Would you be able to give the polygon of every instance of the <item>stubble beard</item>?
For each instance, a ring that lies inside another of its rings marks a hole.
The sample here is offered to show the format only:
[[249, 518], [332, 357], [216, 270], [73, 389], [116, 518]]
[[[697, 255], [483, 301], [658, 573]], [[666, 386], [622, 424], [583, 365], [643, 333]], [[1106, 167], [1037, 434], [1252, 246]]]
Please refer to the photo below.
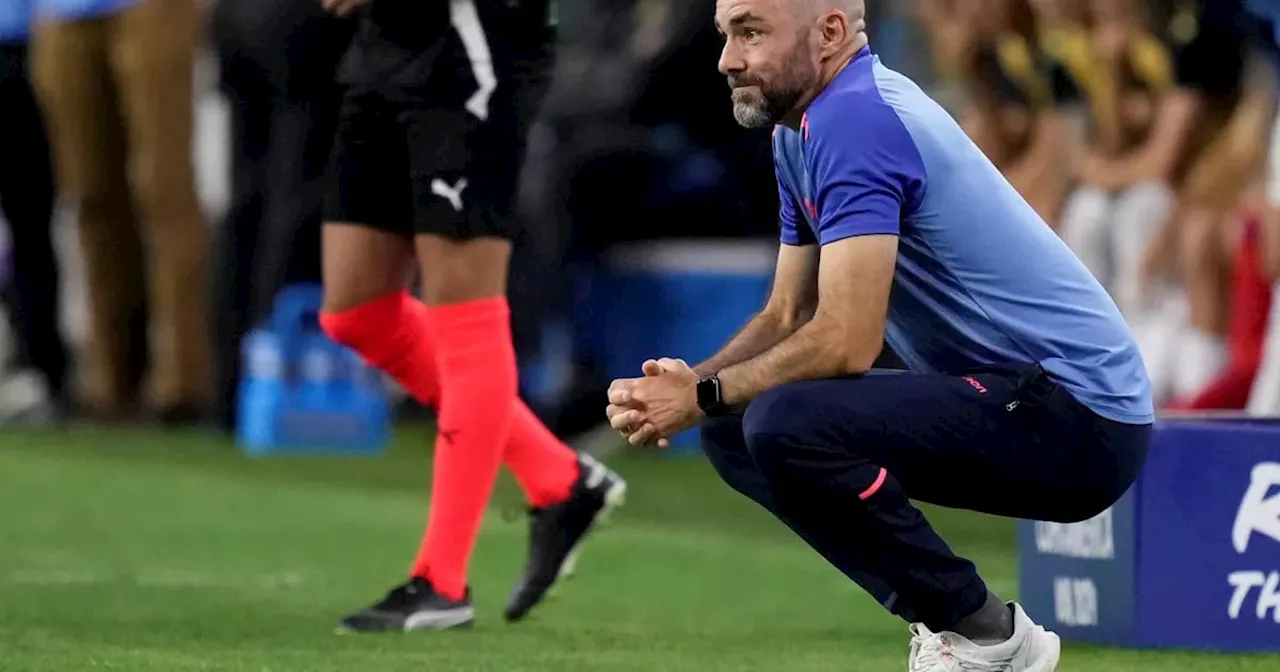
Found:
[[817, 73], [801, 70], [805, 54], [799, 50], [789, 55], [781, 70], [788, 75], [775, 88], [768, 88], [758, 80], [739, 81], [731, 93], [734, 119], [744, 128], [761, 128], [771, 126], [778, 123], [795, 108], [811, 80], [816, 79]]
[[734, 89], [732, 93], [734, 119], [742, 126], [749, 129], [764, 128], [775, 124], [785, 115], [785, 111], [780, 111], [768, 94], [764, 93], [763, 89], [758, 87]]

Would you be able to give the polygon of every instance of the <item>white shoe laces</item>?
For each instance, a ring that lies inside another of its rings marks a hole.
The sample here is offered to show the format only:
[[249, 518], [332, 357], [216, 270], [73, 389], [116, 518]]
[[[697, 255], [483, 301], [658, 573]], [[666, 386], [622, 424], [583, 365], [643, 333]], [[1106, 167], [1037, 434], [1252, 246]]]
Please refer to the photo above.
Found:
[[1006, 660], [985, 660], [976, 658], [953, 649], [953, 636], [949, 633], [933, 633], [921, 624], [913, 624], [910, 629], [912, 636], [908, 672], [1002, 672], [1010, 669]]

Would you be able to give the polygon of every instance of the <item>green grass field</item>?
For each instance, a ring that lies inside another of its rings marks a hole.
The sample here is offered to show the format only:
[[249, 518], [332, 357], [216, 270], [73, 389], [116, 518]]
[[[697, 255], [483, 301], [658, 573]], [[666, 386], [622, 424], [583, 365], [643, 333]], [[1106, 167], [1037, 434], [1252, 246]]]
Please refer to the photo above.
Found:
[[[5, 672], [98, 670], [391, 671], [447, 670], [509, 672], [520, 670], [877, 672], [906, 670], [907, 626], [893, 619], [762, 513], [720, 484], [704, 461], [628, 453], [611, 461], [632, 483], [629, 506], [589, 544], [576, 576], [528, 622], [513, 627], [502, 623], [500, 609], [524, 555], [525, 525], [498, 512], [520, 502], [509, 482], [504, 482], [474, 560], [473, 581], [481, 617], [473, 631], [367, 637], [334, 635], [334, 624], [345, 611], [365, 605], [402, 576], [415, 549], [426, 507], [429, 459], [424, 432], [403, 429], [390, 457], [369, 459], [302, 458], [255, 460], [242, 457], [223, 441], [190, 434], [87, 430], [65, 433], [6, 433], [0, 440], [0, 669]], [[1122, 652], [1071, 647], [1060, 669], [1081, 672], [1280, 671], [1280, 658]], [[975, 559], [997, 591], [1013, 597], [1016, 577], [1011, 523], [942, 511], [934, 519], [959, 549]]]

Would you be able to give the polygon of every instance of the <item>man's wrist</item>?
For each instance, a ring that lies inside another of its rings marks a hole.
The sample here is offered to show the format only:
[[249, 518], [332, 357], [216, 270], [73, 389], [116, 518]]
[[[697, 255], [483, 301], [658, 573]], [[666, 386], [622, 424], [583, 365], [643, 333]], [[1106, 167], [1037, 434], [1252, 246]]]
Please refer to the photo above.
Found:
[[725, 403], [720, 379], [715, 372], [700, 376], [696, 386], [696, 398], [699, 409], [708, 417], [715, 417], [723, 415], [728, 412], [729, 408]]
[[747, 380], [743, 378], [743, 365], [734, 365], [717, 372], [717, 377], [720, 383], [721, 401], [729, 408], [743, 407], [751, 401], [755, 394], [746, 391]]

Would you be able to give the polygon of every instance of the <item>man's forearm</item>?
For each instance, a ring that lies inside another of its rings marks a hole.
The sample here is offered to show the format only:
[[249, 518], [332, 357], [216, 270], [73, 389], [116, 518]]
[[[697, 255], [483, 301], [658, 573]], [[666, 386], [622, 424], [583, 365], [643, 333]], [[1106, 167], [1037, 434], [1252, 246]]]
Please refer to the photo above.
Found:
[[752, 317], [742, 329], [730, 339], [722, 349], [710, 358], [694, 367], [694, 371], [700, 376], [706, 376], [718, 372], [727, 367], [746, 361], [763, 353], [794, 333], [804, 321], [788, 321], [766, 311]]
[[820, 319], [813, 319], [773, 347], [752, 359], [724, 368], [719, 373], [720, 385], [724, 403], [731, 405], [746, 403], [765, 390], [793, 382], [864, 373], [871, 368], [883, 345], [883, 340], [861, 347], [850, 347], [848, 330]]

